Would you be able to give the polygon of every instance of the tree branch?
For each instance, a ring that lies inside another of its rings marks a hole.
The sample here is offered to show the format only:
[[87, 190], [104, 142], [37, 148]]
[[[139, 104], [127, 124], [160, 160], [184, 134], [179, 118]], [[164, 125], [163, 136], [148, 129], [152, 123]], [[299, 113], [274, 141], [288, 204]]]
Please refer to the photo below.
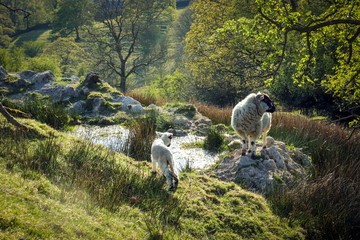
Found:
[[24, 14], [24, 18], [28, 18], [31, 14], [31, 13], [23, 9], [17, 8], [13, 8], [1, 2], [0, 1], [0, 6], [2, 6], [6, 8], [10, 11], [15, 13], [18, 12], [23, 12]]
[[26, 131], [30, 130], [24, 125], [20, 123], [13, 117], [12, 117], [1, 103], [0, 101], [0, 112], [10, 123], [19, 128], [25, 131]]

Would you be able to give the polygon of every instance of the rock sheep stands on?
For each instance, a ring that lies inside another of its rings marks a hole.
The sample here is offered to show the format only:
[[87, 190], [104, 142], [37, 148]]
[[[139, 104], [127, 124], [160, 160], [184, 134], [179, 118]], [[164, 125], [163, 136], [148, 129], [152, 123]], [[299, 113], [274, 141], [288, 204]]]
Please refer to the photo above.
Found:
[[284, 186], [293, 184], [296, 181], [300, 181], [306, 176], [306, 172], [311, 169], [311, 160], [302, 151], [302, 149], [288, 149], [284, 142], [276, 141], [268, 135], [267, 144], [267, 148], [260, 151], [262, 147], [261, 143], [257, 143], [257, 149], [262, 155], [253, 160], [250, 156], [239, 156], [240, 149], [235, 150], [220, 163], [215, 171], [215, 175], [220, 179], [224, 181], [233, 181], [250, 190], [262, 193], [271, 192], [277, 186]]
[[246, 151], [249, 147], [249, 141], [251, 144], [251, 149], [249, 149], [249, 153], [252, 153], [252, 157], [255, 157], [256, 151], [255, 143], [256, 139], [260, 137], [261, 133], [263, 133], [263, 147], [266, 147], [266, 135], [270, 128], [271, 122], [271, 113], [275, 111], [275, 107], [273, 103], [267, 95], [259, 93], [257, 94], [251, 93], [244, 99], [235, 106], [232, 112], [231, 124], [233, 128], [239, 135], [242, 139], [242, 155], [246, 155]]
[[178, 177], [175, 172], [174, 169], [174, 163], [172, 154], [168, 148], [170, 146], [172, 137], [173, 135], [170, 133], [165, 133], [163, 134], [162, 134], [161, 138], [157, 139], [153, 142], [151, 150], [152, 170], [153, 173], [156, 173], [156, 165], [158, 164], [162, 172], [166, 178], [168, 183], [168, 187], [169, 191], [175, 191], [177, 187], [178, 183]]

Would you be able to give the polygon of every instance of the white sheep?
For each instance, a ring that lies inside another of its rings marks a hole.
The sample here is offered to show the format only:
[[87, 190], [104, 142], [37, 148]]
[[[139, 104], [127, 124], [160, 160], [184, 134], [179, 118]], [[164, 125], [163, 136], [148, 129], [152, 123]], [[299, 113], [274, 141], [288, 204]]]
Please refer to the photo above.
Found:
[[156, 165], [158, 164], [162, 172], [166, 178], [168, 183], [168, 187], [169, 191], [173, 191], [176, 190], [178, 183], [178, 177], [175, 172], [174, 169], [174, 165], [173, 156], [171, 152], [168, 147], [170, 146], [173, 135], [172, 133], [163, 133], [161, 137], [161, 138], [155, 140], [152, 145], [151, 149], [152, 171], [154, 173], [156, 173]]
[[[244, 99], [235, 106], [232, 112], [231, 124], [233, 128], [239, 135], [242, 139], [242, 155], [246, 155], [246, 150], [249, 149], [249, 153], [252, 153], [252, 157], [255, 157], [256, 151], [255, 143], [256, 139], [260, 137], [261, 133], [263, 134], [263, 148], [266, 148], [266, 135], [270, 128], [271, 124], [271, 113], [275, 111], [275, 107], [273, 103], [267, 95], [259, 93], [257, 94], [251, 93]], [[250, 141], [251, 145], [251, 150], [248, 145]]]

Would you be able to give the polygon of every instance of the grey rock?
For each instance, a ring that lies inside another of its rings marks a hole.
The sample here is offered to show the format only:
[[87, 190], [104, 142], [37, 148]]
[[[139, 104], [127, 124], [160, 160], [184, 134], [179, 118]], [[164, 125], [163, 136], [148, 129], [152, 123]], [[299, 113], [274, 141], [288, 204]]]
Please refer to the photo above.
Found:
[[20, 79], [15, 82], [14, 82], [13, 86], [19, 89], [20, 88], [26, 88], [30, 86], [31, 84], [30, 82], [22, 78], [20, 78]]
[[85, 87], [86, 86], [90, 86], [94, 84], [102, 82], [101, 81], [99, 75], [99, 73], [93, 72], [89, 73], [88, 73], [83, 83]]
[[273, 159], [275, 161], [277, 168], [282, 169], [280, 170], [285, 170], [286, 167], [285, 164], [283, 157], [276, 148], [277, 147], [269, 147], [271, 148], [262, 149], [261, 152], [262, 155], [265, 156], [265, 159]]
[[104, 104], [105, 103], [105, 99], [103, 98], [96, 98], [92, 100], [92, 104], [93, 108], [92, 109], [92, 113], [96, 115], [100, 114], [101, 108]]
[[128, 105], [142, 105], [138, 101], [130, 97], [126, 96], [126, 97], [121, 96], [119, 97], [115, 99], [114, 98], [114, 102], [121, 102], [122, 104], [122, 111], [127, 111], [128, 109]]
[[[261, 157], [257, 157], [255, 160], [251, 158], [250, 154], [243, 156], [241, 154], [241, 149], [239, 148], [232, 152], [230, 157], [225, 158], [223, 162], [219, 164], [215, 174], [219, 179], [226, 181], [235, 181], [252, 190], [263, 193], [264, 192], [271, 191], [275, 185], [285, 185], [301, 177], [306, 176], [306, 169], [300, 164], [295, 161], [292, 157], [295, 153], [300, 159], [308, 159], [305, 154], [301, 155], [301, 150], [294, 151], [288, 150], [283, 142], [274, 141], [273, 146], [269, 148], [260, 150]], [[257, 148], [261, 148], [262, 144], [258, 142], [256, 144]], [[302, 162], [307, 160], [301, 160]]]
[[52, 82], [54, 81], [55, 75], [49, 70], [41, 73], [36, 73], [32, 78], [28, 79], [33, 83], [37, 85], [43, 85], [47, 83]]
[[128, 104], [127, 107], [128, 112], [129, 112], [133, 114], [140, 114], [144, 113], [144, 108], [139, 104]]
[[86, 103], [83, 101], [78, 101], [73, 104], [72, 105], [70, 108], [70, 110], [72, 110], [79, 114], [83, 114], [85, 111], [84, 104]]
[[211, 126], [211, 120], [209, 118], [205, 117], [203, 117], [199, 118], [199, 119], [195, 121], [195, 125], [197, 125], [204, 124], [209, 126], [210, 124]]
[[175, 116], [174, 121], [175, 126], [179, 128], [189, 129], [191, 126], [192, 125], [190, 119], [189, 121], [186, 117], [180, 116]]
[[37, 74], [37, 72], [28, 70], [27, 70], [25, 71], [24, 71], [18, 74], [20, 78], [22, 78], [28, 80], [33, 78], [33, 76]]
[[60, 97], [62, 101], [68, 101], [72, 98], [75, 98], [79, 96], [77, 95], [79, 95], [74, 86], [68, 85], [64, 86], [63, 86], [61, 93], [61, 96]]
[[175, 129], [171, 128], [170, 130], [169, 128], [167, 132], [171, 133], [175, 136], [179, 137], [183, 136], [187, 136], [188, 134], [187, 132], [181, 129]]

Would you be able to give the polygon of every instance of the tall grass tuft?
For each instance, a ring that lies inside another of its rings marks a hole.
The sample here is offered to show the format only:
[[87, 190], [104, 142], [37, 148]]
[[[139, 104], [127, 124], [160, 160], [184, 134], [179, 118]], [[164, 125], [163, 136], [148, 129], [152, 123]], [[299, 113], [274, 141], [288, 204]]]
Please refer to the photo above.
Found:
[[285, 189], [279, 189], [267, 197], [271, 202], [274, 210], [284, 217], [290, 217], [299, 220], [309, 233], [309, 238], [320, 239], [356, 239], [360, 238], [360, 188], [360, 148], [358, 144], [360, 141], [360, 133], [352, 133], [352, 130], [329, 122], [317, 120], [311, 120], [305, 117], [286, 113], [275, 113], [272, 123], [272, 128], [268, 134], [272, 136], [276, 139], [281, 140], [299, 147], [303, 147], [305, 152], [310, 155], [314, 168], [313, 172], [304, 181], [300, 181], [292, 186]]
[[203, 148], [211, 152], [221, 152], [224, 148], [225, 142], [225, 138], [217, 129], [212, 127], [213, 128], [210, 128], [206, 131], [206, 135]]
[[39, 121], [47, 124], [56, 129], [61, 129], [65, 126], [70, 122], [70, 118], [63, 105], [54, 101], [50, 99], [43, 98], [34, 94], [25, 100], [24, 104], [21, 108], [21, 110], [32, 115], [35, 119]]
[[132, 120], [129, 124], [129, 131], [128, 138], [125, 143], [123, 147], [126, 148], [121, 150], [128, 155], [136, 160], [146, 160], [150, 161], [151, 157], [150, 158], [151, 152], [151, 146], [156, 136], [156, 113], [153, 111], [145, 117], [139, 118]]

